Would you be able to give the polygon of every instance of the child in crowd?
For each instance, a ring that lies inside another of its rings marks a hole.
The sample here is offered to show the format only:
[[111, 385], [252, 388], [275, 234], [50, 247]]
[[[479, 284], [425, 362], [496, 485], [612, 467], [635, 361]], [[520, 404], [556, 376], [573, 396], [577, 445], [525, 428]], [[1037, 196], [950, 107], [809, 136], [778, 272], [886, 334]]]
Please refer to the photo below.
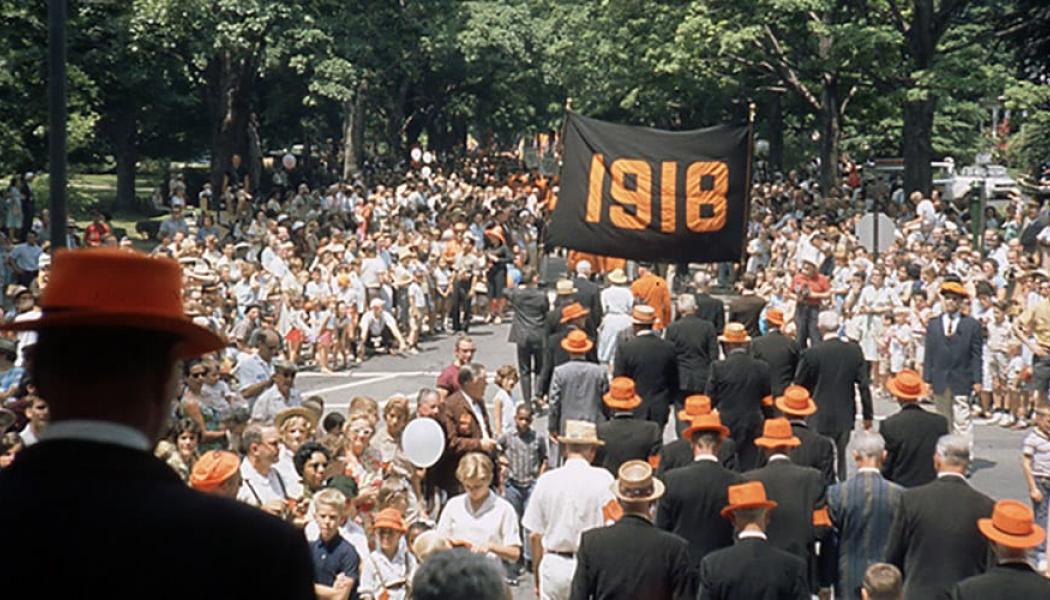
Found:
[[1022, 345], [1015, 341], [1010, 344], [1009, 349], [1010, 360], [1007, 371], [1010, 391], [1009, 396], [1009, 413], [1008, 418], [999, 424], [1003, 427], [1011, 427], [1018, 430], [1027, 428], [1026, 418], [1028, 407], [1029, 388], [1031, 377], [1031, 370], [1026, 364], [1022, 351]]
[[363, 600], [403, 600], [409, 596], [409, 587], [417, 565], [416, 559], [401, 541], [407, 531], [402, 515], [395, 508], [386, 508], [377, 514], [374, 524], [376, 535], [376, 549], [370, 553], [365, 562], [359, 592]]
[[[524, 402], [515, 409], [514, 426], [506, 430], [499, 438], [500, 447], [504, 450], [500, 460], [504, 467], [502, 470], [504, 497], [514, 508], [520, 521], [526, 509], [536, 481], [547, 468], [548, 462], [548, 450], [546, 437], [540, 435], [532, 428], [533, 414], [531, 406]], [[531, 558], [531, 549], [525, 529], [521, 528], [523, 539], [523, 560], [526, 567]]]
[[889, 338], [889, 360], [891, 373], [894, 374], [911, 367], [914, 362], [914, 350], [915, 342], [912, 327], [909, 321], [911, 314], [911, 309], [904, 307], [899, 307], [894, 310], [893, 324], [887, 328]]
[[514, 390], [520, 378], [517, 369], [509, 364], [500, 367], [496, 372], [494, 379], [497, 389], [494, 399], [493, 412], [490, 421], [493, 425], [495, 437], [499, 437], [503, 432], [512, 430], [514, 426], [516, 401]]
[[[1035, 426], [1023, 440], [1023, 469], [1035, 515], [1035, 522], [1044, 526], [1047, 522], [1050, 505], [1050, 407], [1040, 406], [1035, 411]], [[1047, 570], [1046, 541], [1036, 548], [1036, 556], [1040, 573]]]
[[[318, 300], [313, 303], [313, 310], [309, 312], [310, 339], [315, 345], [315, 357], [317, 366], [322, 373], [332, 373], [329, 364], [329, 354], [333, 345], [334, 327], [334, 318], [333, 313], [334, 301]], [[328, 307], [331, 301], [332, 308]]]
[[315, 592], [319, 598], [346, 600], [350, 597], [359, 579], [360, 565], [361, 560], [356, 550], [340, 533], [340, 527], [346, 519], [345, 508], [347, 503], [346, 498], [340, 491], [333, 489], [324, 489], [316, 495], [313, 502], [313, 521], [318, 531], [318, 537], [309, 543], [315, 571], [314, 586]]
[[991, 405], [990, 424], [998, 424], [1008, 418], [1007, 406], [1008, 386], [1007, 372], [1009, 367], [1008, 344], [1013, 338], [1012, 325], [1006, 314], [1007, 307], [1004, 302], [993, 305], [991, 315], [984, 323], [986, 334], [984, 338], [983, 371], [984, 387], [982, 393], [982, 406], [986, 413]]

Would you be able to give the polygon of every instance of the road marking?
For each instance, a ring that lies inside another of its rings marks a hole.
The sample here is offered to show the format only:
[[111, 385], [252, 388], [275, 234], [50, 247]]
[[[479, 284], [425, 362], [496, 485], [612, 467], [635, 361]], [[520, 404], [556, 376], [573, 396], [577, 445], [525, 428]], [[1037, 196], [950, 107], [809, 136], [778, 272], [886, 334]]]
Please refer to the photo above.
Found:
[[406, 376], [410, 377], [417, 376], [431, 376], [436, 377], [440, 375], [440, 371], [369, 371], [367, 372], [334, 372], [330, 373], [312, 372], [299, 372], [297, 377], [316, 378], [342, 378], [365, 377], [371, 377], [375, 376], [390, 377]]
[[403, 375], [399, 373], [391, 373], [359, 380], [348, 383], [307, 391], [306, 393], [310, 395], [321, 395], [354, 387], [376, 383], [396, 378]]

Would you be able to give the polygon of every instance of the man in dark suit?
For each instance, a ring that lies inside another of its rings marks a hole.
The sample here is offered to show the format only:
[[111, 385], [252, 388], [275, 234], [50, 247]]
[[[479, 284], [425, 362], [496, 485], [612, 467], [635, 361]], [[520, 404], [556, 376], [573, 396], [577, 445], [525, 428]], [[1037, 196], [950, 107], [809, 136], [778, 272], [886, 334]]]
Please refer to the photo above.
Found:
[[[667, 472], [677, 468], [691, 465], [694, 461], [694, 453], [690, 439], [680, 438], [664, 445], [660, 450], [657, 475], [662, 479]], [[683, 409], [676, 414], [678, 420], [687, 423], [699, 416], [712, 413], [711, 400], [708, 396], [698, 394], [686, 397]], [[721, 443], [716, 453], [720, 465], [731, 471], [739, 472], [735, 441], [730, 437], [726, 437]]]
[[800, 466], [791, 462], [787, 454], [801, 443], [793, 434], [790, 425], [785, 419], [770, 419], [765, 422], [763, 435], [755, 440], [756, 445], [764, 450], [768, 458], [767, 466], [744, 473], [745, 480], [762, 482], [768, 496], [779, 504], [776, 518], [772, 520], [767, 532], [771, 544], [800, 558], [810, 565], [815, 565], [814, 544], [817, 538], [814, 523], [815, 514], [826, 506], [826, 489], [822, 476], [816, 469]]
[[706, 272], [700, 271], [695, 274], [694, 279], [695, 298], [697, 307], [696, 314], [701, 318], [711, 323], [714, 327], [716, 332], [724, 330], [725, 321], [725, 306], [723, 301], [710, 295], [710, 277]]
[[835, 450], [833, 442], [826, 437], [811, 430], [805, 419], [817, 412], [817, 407], [806, 388], [792, 384], [784, 391], [784, 395], [775, 399], [775, 406], [791, 423], [792, 433], [801, 441], [800, 445], [789, 452], [789, 457], [793, 463], [802, 466], [812, 467], [820, 472], [827, 486], [836, 482], [835, 463]]
[[652, 505], [664, 494], [664, 484], [653, 476], [652, 469], [645, 461], [631, 461], [621, 466], [614, 493], [623, 509], [623, 516], [614, 525], [584, 531], [576, 555], [577, 564], [572, 583], [571, 600], [607, 599], [692, 600], [696, 595], [695, 580], [689, 564], [688, 545], [684, 539], [654, 527], [651, 518]]
[[1050, 580], [1033, 570], [1028, 561], [1028, 554], [1031, 549], [1039, 546], [1046, 536], [1045, 529], [1034, 523], [1034, 515], [1030, 507], [1015, 500], [1003, 500], [996, 503], [991, 518], [978, 520], [978, 528], [991, 544], [995, 552], [997, 564], [985, 573], [973, 576], [959, 583], [952, 589], [952, 600], [1011, 600], [1025, 598], [1050, 598]]
[[602, 322], [602, 307], [600, 297], [601, 288], [590, 279], [592, 274], [592, 264], [586, 260], [580, 260], [575, 266], [576, 276], [573, 280], [574, 286], [577, 290], [575, 294], [577, 301], [590, 311], [589, 320], [597, 326]]
[[[543, 396], [548, 396], [554, 368], [568, 362], [572, 357], [564, 348], [562, 343], [571, 331], [578, 330], [587, 331], [586, 321], [589, 311], [577, 302], [563, 306], [558, 312], [561, 316], [556, 329], [547, 335], [544, 346], [543, 368], [539, 381], [537, 393]], [[593, 346], [584, 357], [589, 362], [598, 362], [596, 350]], [[588, 334], [589, 339], [594, 339], [592, 335]]]
[[728, 504], [721, 512], [722, 516], [731, 520], [738, 540], [734, 545], [708, 554], [700, 563], [697, 600], [807, 600], [811, 597], [806, 581], [806, 563], [798, 557], [777, 548], [767, 540], [766, 530], [770, 521], [770, 511], [778, 506], [777, 502], [768, 500], [762, 482], [748, 482], [728, 487]]
[[925, 393], [925, 387], [919, 374], [911, 370], [903, 370], [887, 382], [887, 389], [898, 401], [902, 410], [880, 422], [880, 432], [885, 440], [887, 456], [882, 466], [882, 473], [885, 478], [907, 488], [915, 487], [929, 483], [937, 479], [933, 459], [937, 442], [940, 437], [949, 433], [948, 419], [940, 415], [928, 412], [919, 405], [918, 401]]
[[632, 378], [644, 404], [638, 408], [638, 416], [654, 422], [660, 426], [661, 431], [668, 421], [669, 409], [679, 388], [678, 379], [678, 367], [674, 344], [661, 338], [653, 328], [657, 317], [656, 310], [647, 305], [638, 305], [632, 308], [632, 320], [635, 337], [622, 343], [617, 350], [614, 365], [614, 376]]
[[802, 353], [795, 382], [810, 390], [819, 410], [809, 421], [817, 432], [832, 439], [836, 446], [836, 459], [838, 479], [845, 480], [847, 476], [846, 453], [850, 435], [855, 425], [857, 391], [860, 396], [865, 431], [870, 430], [873, 422], [873, 408], [870, 387], [869, 368], [859, 344], [838, 338], [839, 318], [837, 313], [825, 311], [818, 315], [818, 324], [824, 339]]
[[728, 435], [728, 430], [721, 422], [716, 412], [695, 417], [683, 434], [690, 442], [695, 458], [691, 464], [668, 473], [663, 478], [668, 491], [658, 505], [657, 526], [689, 541], [689, 555], [692, 568], [698, 568], [701, 560], [710, 552], [733, 545], [733, 531], [730, 524], [719, 517], [720, 511], [728, 503], [727, 492], [728, 487], [744, 481], [738, 474], [719, 465], [717, 456], [718, 448]]
[[766, 304], [766, 300], [756, 294], [757, 279], [754, 273], [746, 273], [742, 276], [740, 295], [730, 302], [728, 320], [732, 322], [742, 323], [751, 337], [757, 337], [762, 334], [759, 325], [759, 318]]
[[643, 399], [636, 393], [634, 381], [627, 377], [615, 377], [610, 384], [609, 391], [603, 397], [603, 401], [611, 412], [610, 420], [597, 424], [597, 432], [604, 445], [598, 447], [594, 463], [595, 466], [603, 466], [613, 474], [617, 474], [621, 465], [631, 460], [641, 460], [648, 461], [657, 457], [662, 441], [662, 429], [654, 422], [636, 418], [636, 410], [643, 403]]
[[[665, 339], [674, 345], [678, 369], [679, 392], [675, 400], [676, 407], [680, 410], [684, 404], [684, 398], [689, 395], [702, 393], [706, 387], [711, 363], [718, 359], [718, 349], [717, 332], [712, 324], [697, 315], [694, 296], [686, 294], [678, 297], [677, 304], [679, 318], [669, 325], [665, 332]], [[677, 432], [684, 430], [688, 423], [677, 421]]]
[[[153, 259], [134, 252], [95, 249], [56, 254], [52, 264], [51, 277], [42, 299], [43, 315], [39, 320], [5, 324], [3, 329], [35, 329], [38, 333], [31, 371], [38, 393], [48, 401], [51, 423], [39, 442], [21, 452], [12, 466], [0, 472], [0, 525], [5, 543], [0, 553], [8, 596], [120, 598], [148, 596], [173, 599], [200, 596], [205, 582], [208, 597], [241, 598], [251, 597], [314, 598], [312, 559], [301, 532], [258, 509], [215, 495], [194, 491], [151, 452], [170, 416], [178, 362], [224, 348], [225, 342], [205, 328], [193, 324], [182, 312], [182, 271], [174, 261]], [[174, 578], [172, 573], [193, 574]]]
[[954, 584], [968, 577], [982, 573], [988, 568], [989, 546], [978, 530], [978, 520], [988, 517], [993, 513], [994, 500], [970, 487], [964, 475], [970, 460], [969, 441], [962, 436], [948, 435], [940, 438], [934, 458], [939, 477], [933, 482], [904, 492], [891, 529], [885, 553], [886, 561], [901, 569], [905, 580], [905, 597], [919, 599], [945, 597]]
[[940, 290], [944, 312], [936, 318], [929, 321], [926, 329], [923, 377], [932, 387], [937, 412], [947, 419], [952, 428], [952, 433], [965, 436], [973, 446], [972, 418], [969, 399], [971, 391], [978, 394], [982, 391], [982, 339], [981, 326], [975, 318], [960, 313], [960, 303], [968, 299], [968, 292], [959, 282], [948, 280], [942, 285]]
[[436, 483], [451, 497], [462, 492], [462, 486], [454, 474], [462, 457], [471, 452], [481, 452], [489, 455], [495, 461], [495, 453], [498, 447], [484, 403], [486, 385], [486, 369], [482, 364], [472, 363], [461, 366], [458, 375], [459, 390], [446, 398], [439, 409], [438, 420], [445, 432], [446, 448], [435, 468]]
[[719, 410], [723, 422], [729, 429], [737, 448], [739, 467], [743, 472], [757, 465], [758, 453], [753, 443], [762, 428], [763, 407], [770, 403], [770, 382], [767, 364], [746, 354], [750, 338], [741, 323], [728, 323], [720, 339], [723, 345], [726, 358], [713, 364], [707, 387], [706, 395], [712, 399], [713, 407]]
[[791, 384], [796, 373], [800, 352], [798, 342], [780, 333], [784, 323], [784, 316], [782, 310], [774, 307], [765, 312], [768, 329], [766, 334], [753, 340], [751, 346], [752, 356], [767, 363], [769, 367], [771, 380], [771, 390], [774, 397], [782, 395], [786, 387]]
[[540, 378], [543, 366], [543, 346], [545, 338], [545, 318], [549, 310], [549, 301], [546, 292], [538, 289], [539, 274], [533, 267], [523, 267], [522, 272], [522, 287], [503, 290], [513, 310], [514, 314], [508, 340], [516, 345], [518, 366], [523, 397], [526, 402], [533, 400], [533, 377]]

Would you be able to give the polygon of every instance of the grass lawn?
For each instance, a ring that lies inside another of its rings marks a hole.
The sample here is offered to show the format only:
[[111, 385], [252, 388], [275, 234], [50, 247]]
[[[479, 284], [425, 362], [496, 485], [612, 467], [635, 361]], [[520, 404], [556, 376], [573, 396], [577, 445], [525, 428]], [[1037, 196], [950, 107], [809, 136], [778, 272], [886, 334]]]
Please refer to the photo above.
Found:
[[[116, 198], [116, 174], [82, 174], [78, 173], [69, 175], [67, 199], [70, 214], [82, 228], [90, 222], [89, 210], [98, 207], [108, 211], [113, 205]], [[135, 224], [147, 218], [144, 214], [134, 211], [120, 211], [112, 214], [112, 226], [127, 230], [131, 236], [135, 237]], [[140, 200], [149, 198], [160, 181], [159, 175], [141, 174], [136, 177], [135, 194]], [[46, 174], [42, 174], [33, 180], [32, 185], [38, 206], [48, 206], [49, 182]]]

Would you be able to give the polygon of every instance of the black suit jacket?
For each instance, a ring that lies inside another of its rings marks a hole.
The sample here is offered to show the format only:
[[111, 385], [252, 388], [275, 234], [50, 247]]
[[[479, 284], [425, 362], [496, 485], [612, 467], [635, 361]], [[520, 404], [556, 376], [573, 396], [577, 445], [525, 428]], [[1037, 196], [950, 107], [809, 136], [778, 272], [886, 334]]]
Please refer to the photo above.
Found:
[[1027, 564], [1011, 562], [997, 565], [985, 573], [971, 577], [957, 584], [953, 589], [951, 595], [952, 600], [1011, 600], [1044, 598], [1050, 598], [1050, 579], [1036, 572]]
[[[660, 477], [672, 470], [693, 464], [694, 458], [690, 441], [683, 439], [678, 439], [664, 445], [660, 450], [657, 474]], [[739, 472], [735, 441], [731, 438], [725, 438], [722, 443], [717, 454], [720, 464], [725, 468], [732, 471]]]
[[[723, 360], [713, 363], [706, 391], [707, 395], [711, 397], [712, 407], [719, 410], [722, 423], [730, 429], [730, 435], [735, 442], [738, 454], [750, 457], [755, 453], [753, 441], [760, 432], [763, 422], [762, 399], [770, 394], [770, 380], [766, 363], [750, 356], [745, 352], [732, 352]], [[754, 466], [753, 458], [741, 462], [741, 467], [746, 469]]]
[[856, 391], [860, 394], [863, 419], [870, 420], [874, 417], [870, 387], [869, 367], [858, 344], [838, 338], [833, 338], [817, 343], [802, 353], [795, 381], [810, 390], [819, 410], [808, 420], [819, 433], [836, 433], [854, 430], [856, 415]]
[[887, 455], [881, 470], [886, 479], [905, 487], [915, 487], [929, 483], [936, 479], [936, 471], [932, 461], [938, 438], [949, 433], [948, 421], [944, 416], [926, 411], [917, 403], [904, 404], [901, 410], [881, 422], [879, 430], [884, 439]]
[[938, 394], [949, 388], [954, 395], [970, 395], [973, 384], [982, 382], [982, 340], [981, 325], [971, 316], [962, 316], [958, 318], [956, 330], [950, 338], [945, 335], [943, 319], [945, 314], [929, 321], [926, 332], [923, 378], [931, 384], [934, 392]]
[[697, 315], [704, 320], [711, 322], [717, 332], [723, 332], [725, 323], [725, 307], [723, 301], [706, 293], [696, 293], [694, 296], [696, 301], [697, 309]]
[[747, 538], [737, 540], [734, 545], [707, 555], [700, 564], [698, 586], [698, 600], [809, 600], [810, 594], [806, 581], [807, 566], [803, 560], [774, 546], [765, 540]]
[[740, 296], [731, 301], [729, 307], [729, 321], [743, 324], [752, 338], [756, 338], [761, 335], [761, 331], [759, 327], [759, 318], [763, 309], [766, 304], [766, 300], [756, 295], [750, 294]]
[[586, 308], [590, 309], [589, 321], [596, 324], [601, 324], [603, 314], [600, 296], [601, 288], [595, 283], [585, 278], [577, 277], [572, 281], [577, 290], [575, 295], [578, 301]]
[[744, 481], [740, 475], [724, 468], [714, 461], [701, 460], [667, 473], [662, 477], [667, 489], [658, 506], [657, 526], [687, 540], [689, 544], [689, 556], [692, 568], [698, 568], [701, 560], [711, 552], [732, 545], [734, 532], [730, 522], [720, 516], [720, 511], [728, 504], [727, 487]]
[[677, 359], [679, 389], [701, 393], [705, 389], [711, 363], [718, 359], [718, 334], [711, 323], [694, 314], [681, 317], [668, 326], [665, 332], [665, 339], [673, 344]]
[[[569, 361], [571, 357], [568, 352], [562, 348], [561, 343], [568, 334], [576, 328], [569, 324], [561, 325], [545, 340], [543, 348], [543, 365], [538, 385], [538, 393], [545, 395], [549, 393], [554, 368]], [[595, 343], [591, 349], [585, 356], [585, 360], [597, 363], [597, 344]], [[594, 337], [588, 334], [591, 340], [595, 341]]]
[[633, 515], [627, 515], [611, 526], [596, 528], [583, 532], [576, 556], [577, 562], [571, 589], [571, 600], [662, 600], [666, 599], [691, 600], [695, 597], [695, 576], [689, 565], [687, 543], [679, 537], [659, 529], [643, 518]]
[[991, 515], [995, 503], [992, 499], [975, 490], [961, 477], [949, 475], [922, 486], [904, 491], [891, 529], [885, 552], [887, 561], [899, 567], [904, 577], [904, 595], [906, 599], [937, 599], [946, 597], [954, 584], [964, 579], [984, 572], [989, 565], [990, 551], [988, 543], [977, 527], [977, 520]]
[[771, 331], [765, 335], [753, 340], [751, 345], [752, 355], [756, 358], [764, 361], [769, 365], [772, 395], [777, 396], [782, 395], [785, 388], [791, 384], [796, 372], [800, 354], [799, 345], [792, 339], [777, 331]]
[[[812, 430], [803, 420], [791, 420], [793, 434], [800, 439], [801, 445], [790, 452], [789, 457], [794, 464], [813, 468], [820, 472], [827, 487], [837, 482], [837, 475], [834, 467], [835, 453], [834, 443], [828, 438]], [[763, 466], [768, 463], [764, 454], [758, 466]]]
[[629, 414], [620, 413], [613, 416], [610, 420], [597, 425], [598, 438], [605, 442], [605, 446], [598, 446], [593, 465], [605, 467], [616, 478], [620, 465], [630, 460], [647, 460], [651, 456], [657, 456], [662, 442], [662, 433], [659, 426], [653, 422], [634, 418]]
[[771, 512], [771, 520], [766, 532], [773, 545], [807, 561], [811, 558], [812, 546], [815, 540], [815, 529], [813, 525], [813, 512], [826, 505], [826, 488], [822, 475], [815, 469], [797, 465], [787, 460], [773, 460], [764, 467], [744, 473], [745, 480], [762, 482], [768, 498], [777, 502], [778, 506]]
[[36, 590], [41, 598], [241, 598], [245, 599], [272, 598], [313, 599], [313, 562], [305, 541], [299, 531], [256, 508], [190, 489], [166, 464], [148, 453], [111, 444], [74, 440], [43, 441], [22, 451], [10, 468], [0, 472], [0, 529], [5, 543], [0, 551], [5, 590]]
[[655, 420], [666, 413], [667, 409], [674, 400], [679, 389], [678, 378], [678, 367], [674, 345], [655, 333], [636, 336], [621, 343], [616, 352], [614, 368], [614, 376], [627, 376], [634, 380], [637, 393], [643, 398], [643, 404], [636, 413]]
[[534, 287], [524, 287], [504, 290], [504, 294], [508, 299], [514, 311], [513, 319], [508, 340], [509, 342], [523, 345], [527, 343], [541, 344], [546, 336], [545, 320], [550, 308], [547, 293]]

